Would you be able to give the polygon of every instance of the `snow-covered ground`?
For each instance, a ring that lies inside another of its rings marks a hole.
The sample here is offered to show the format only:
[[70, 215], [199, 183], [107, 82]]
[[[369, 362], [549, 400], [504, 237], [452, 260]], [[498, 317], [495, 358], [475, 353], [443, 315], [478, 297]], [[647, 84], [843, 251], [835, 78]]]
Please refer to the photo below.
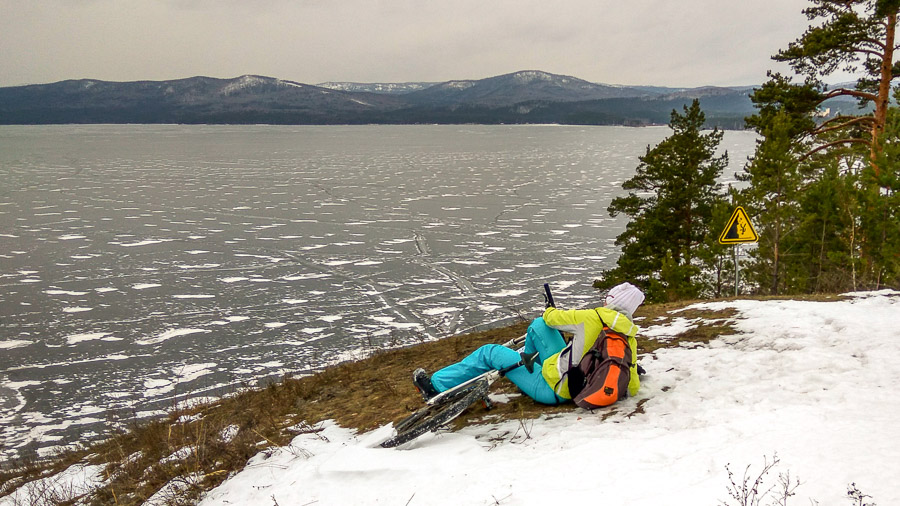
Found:
[[[280, 506], [370, 504], [411, 505], [531, 505], [583, 499], [604, 505], [736, 504], [729, 496], [729, 468], [739, 485], [746, 473], [751, 482], [777, 458], [778, 463], [763, 479], [763, 491], [779, 484], [779, 474], [801, 482], [786, 504], [850, 504], [846, 493], [851, 482], [880, 506], [900, 503], [900, 291], [857, 293], [840, 302], [748, 301], [702, 303], [691, 308], [735, 308], [734, 333], [711, 343], [666, 349], [640, 359], [647, 370], [639, 395], [616, 404], [614, 414], [576, 409], [563, 416], [472, 427], [456, 433], [429, 434], [394, 450], [377, 446], [393, 431], [389, 425], [361, 435], [328, 423], [320, 433], [299, 436], [287, 447], [255, 456], [246, 468], [206, 495], [202, 505], [275, 504]], [[697, 322], [684, 318], [664, 326], [646, 325], [645, 334], [672, 336]], [[781, 496], [775, 489], [759, 504], [768, 504]]]

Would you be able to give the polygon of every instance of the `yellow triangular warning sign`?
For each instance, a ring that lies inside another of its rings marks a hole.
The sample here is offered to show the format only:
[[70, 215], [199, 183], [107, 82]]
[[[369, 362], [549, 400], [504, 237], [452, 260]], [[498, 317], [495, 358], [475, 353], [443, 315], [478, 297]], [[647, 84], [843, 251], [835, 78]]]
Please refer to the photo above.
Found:
[[720, 236], [718, 242], [722, 244], [753, 243], [758, 241], [758, 236], [753, 227], [743, 207], [738, 206], [735, 210], [730, 219], [727, 225]]

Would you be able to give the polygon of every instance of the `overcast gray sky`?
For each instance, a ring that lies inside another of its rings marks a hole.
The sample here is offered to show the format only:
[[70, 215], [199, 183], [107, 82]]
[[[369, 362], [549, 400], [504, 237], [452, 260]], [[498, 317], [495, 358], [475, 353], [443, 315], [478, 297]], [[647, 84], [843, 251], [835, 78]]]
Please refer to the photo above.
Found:
[[478, 79], [520, 70], [541, 70], [603, 83], [684, 86], [757, 84], [765, 81], [767, 69], [787, 70], [769, 57], [801, 35], [809, 23], [801, 11], [811, 4], [806, 0], [183, 0], [0, 0], [0, 86], [42, 83], [81, 78], [121, 81], [178, 79], [200, 75], [226, 78], [252, 73], [312, 84], [328, 81], [391, 82]]

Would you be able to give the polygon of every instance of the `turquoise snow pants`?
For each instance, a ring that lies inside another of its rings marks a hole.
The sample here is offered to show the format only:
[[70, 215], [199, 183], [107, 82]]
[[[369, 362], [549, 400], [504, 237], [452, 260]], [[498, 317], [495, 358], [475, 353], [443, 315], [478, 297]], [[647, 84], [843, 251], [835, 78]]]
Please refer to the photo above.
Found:
[[[527, 329], [524, 353], [539, 352], [532, 373], [523, 366], [516, 368], [505, 375], [524, 393], [536, 401], [545, 404], [555, 405], [567, 400], [557, 396], [550, 385], [545, 380], [541, 371], [541, 365], [544, 360], [562, 350], [566, 344], [560, 332], [546, 325], [542, 318], [536, 318]], [[517, 363], [522, 359], [519, 352], [501, 345], [489, 344], [481, 347], [461, 361], [436, 371], [431, 377], [432, 384], [439, 391], [447, 390], [491, 370], [504, 368]]]

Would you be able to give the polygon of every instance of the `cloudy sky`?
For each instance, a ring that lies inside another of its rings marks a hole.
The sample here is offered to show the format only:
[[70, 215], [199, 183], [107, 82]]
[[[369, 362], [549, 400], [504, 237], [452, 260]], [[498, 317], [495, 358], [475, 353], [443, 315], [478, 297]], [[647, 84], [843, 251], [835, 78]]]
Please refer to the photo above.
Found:
[[442, 0], [0, 0], [0, 86], [55, 82], [66, 79], [87, 78], [117, 81], [178, 79], [198, 75], [224, 77], [257, 74], [313, 84], [328, 81], [389, 82], [478, 79], [520, 70], [535, 69], [604, 83], [684, 86], [757, 84], [765, 80], [766, 69], [786, 70], [769, 57], [802, 34], [809, 23], [801, 10], [811, 4], [806, 0]]

